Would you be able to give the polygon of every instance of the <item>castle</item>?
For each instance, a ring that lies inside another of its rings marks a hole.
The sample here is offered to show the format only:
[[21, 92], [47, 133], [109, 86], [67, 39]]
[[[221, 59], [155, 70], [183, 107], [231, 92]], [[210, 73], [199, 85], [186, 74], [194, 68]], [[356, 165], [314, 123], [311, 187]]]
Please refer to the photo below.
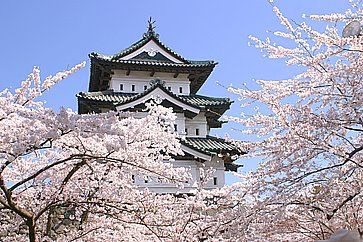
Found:
[[195, 189], [195, 183], [200, 181], [200, 167], [215, 169], [213, 177], [207, 184], [205, 188], [210, 189], [222, 187], [225, 183], [224, 174], [226, 170], [237, 171], [238, 165], [233, 163], [232, 157], [243, 153], [236, 146], [226, 140], [208, 135], [211, 129], [220, 128], [224, 122], [218, 119], [230, 108], [232, 101], [227, 98], [220, 98], [198, 95], [198, 91], [210, 75], [217, 63], [213, 61], [197, 61], [185, 59], [161, 42], [158, 35], [155, 31], [153, 23], [150, 18], [147, 31], [140, 40], [115, 55], [107, 55], [96, 53], [90, 53], [91, 66], [88, 92], [77, 93], [78, 103], [78, 110], [79, 114], [107, 112], [111, 110], [133, 112], [136, 118], [146, 116], [144, 103], [152, 99], [166, 107], [172, 107], [173, 111], [177, 116], [175, 128], [179, 135], [182, 149], [185, 155], [181, 157], [175, 157], [174, 165], [187, 167], [191, 169], [193, 180], [181, 190], [172, 184], [160, 183], [156, 181], [135, 178], [135, 183], [142, 188], [147, 187], [151, 190], [160, 193], [172, 193], [179, 192], [188, 193]]

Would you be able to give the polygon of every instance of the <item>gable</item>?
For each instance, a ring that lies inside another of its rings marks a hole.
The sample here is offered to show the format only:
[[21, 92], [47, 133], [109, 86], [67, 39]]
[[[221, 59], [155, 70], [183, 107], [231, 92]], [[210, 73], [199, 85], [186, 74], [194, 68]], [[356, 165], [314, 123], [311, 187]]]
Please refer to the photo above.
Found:
[[122, 60], [130, 60], [135, 58], [138, 56], [142, 56], [145, 58], [152, 59], [156, 56], [160, 57], [168, 61], [181, 64], [185, 62], [181, 60], [177, 58], [176, 58], [167, 51], [153, 39], [151, 38], [147, 43], [141, 46], [132, 52], [120, 58]]
[[157, 61], [166, 62], [170, 62], [175, 63], [169, 59], [165, 56], [159, 52], [148, 52], [145, 50], [136, 56], [130, 59], [133, 60], [140, 60]]
[[160, 102], [163, 100], [167, 100], [176, 105], [180, 107], [184, 110], [186, 110], [191, 112], [197, 115], [200, 111], [200, 109], [180, 100], [174, 96], [171, 95], [165, 91], [158, 87], [153, 90], [145, 95], [142, 96], [130, 102], [125, 103], [118, 106], [115, 108], [119, 111], [134, 107], [142, 103], [144, 103], [152, 99], [157, 100], [155, 101]]

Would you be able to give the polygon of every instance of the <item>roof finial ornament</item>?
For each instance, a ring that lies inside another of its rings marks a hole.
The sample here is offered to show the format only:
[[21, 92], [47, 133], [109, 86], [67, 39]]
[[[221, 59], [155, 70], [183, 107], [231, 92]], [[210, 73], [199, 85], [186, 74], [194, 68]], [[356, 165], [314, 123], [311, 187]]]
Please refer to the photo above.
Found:
[[144, 35], [144, 37], [148, 37], [153, 36], [157, 38], [160, 36], [155, 32], [155, 20], [151, 19], [153, 18], [151, 16], [148, 21], [148, 27], [147, 31]]

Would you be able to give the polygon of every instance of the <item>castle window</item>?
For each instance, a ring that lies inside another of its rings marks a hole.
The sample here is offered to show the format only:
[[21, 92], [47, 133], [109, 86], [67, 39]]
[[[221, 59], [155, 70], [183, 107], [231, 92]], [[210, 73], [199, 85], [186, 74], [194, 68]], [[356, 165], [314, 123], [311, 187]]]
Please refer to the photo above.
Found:
[[217, 185], [217, 177], [214, 177], [213, 180], [213, 184], [216, 185]]
[[181, 87], [179, 87], [179, 93], [182, 93], [183, 92], [183, 88]]
[[135, 175], [132, 175], [131, 179], [132, 177], [132, 182], [135, 183]]
[[135, 91], [135, 85], [132, 85], [132, 91]]
[[198, 127], [195, 131], [195, 134], [198, 135], [199, 135], [199, 132], [200, 134]]
[[188, 134], [188, 130], [189, 129], [185, 128], [185, 134]]
[[120, 84], [120, 91], [123, 91], [124, 89], [124, 88], [123, 84]]
[[177, 131], [177, 124], [174, 124], [174, 130]]

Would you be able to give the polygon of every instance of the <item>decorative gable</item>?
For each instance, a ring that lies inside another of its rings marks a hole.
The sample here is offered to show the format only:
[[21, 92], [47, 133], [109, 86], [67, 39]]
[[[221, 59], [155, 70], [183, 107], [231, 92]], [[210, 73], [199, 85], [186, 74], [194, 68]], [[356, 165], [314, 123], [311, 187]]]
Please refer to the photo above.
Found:
[[145, 50], [145, 51], [130, 59], [133, 60], [146, 60], [160, 62], [173, 62], [169, 59], [164, 55], [158, 52], [153, 50], [149, 51]]
[[154, 60], [160, 60], [170, 62], [177, 63], [181, 64], [186, 62], [185, 61], [179, 58], [174, 57], [171, 52], [167, 51], [166, 49], [162, 47], [160, 43], [156, 43], [160, 41], [158, 41], [153, 38], [151, 38], [148, 42], [136, 49], [132, 52], [120, 58], [122, 60], [138, 59], [142, 57], [141, 59]]
[[179, 97], [165, 89], [165, 87], [160, 84], [157, 84], [145, 92], [141, 94], [135, 96], [131, 99], [117, 106], [116, 108], [118, 111], [122, 111], [136, 106], [140, 104], [144, 103], [150, 100], [154, 100], [159, 104], [165, 100], [166, 100], [178, 106], [183, 110], [190, 111], [188, 112], [194, 113], [194, 115], [198, 114], [200, 112], [200, 108], [199, 107], [179, 98]]

